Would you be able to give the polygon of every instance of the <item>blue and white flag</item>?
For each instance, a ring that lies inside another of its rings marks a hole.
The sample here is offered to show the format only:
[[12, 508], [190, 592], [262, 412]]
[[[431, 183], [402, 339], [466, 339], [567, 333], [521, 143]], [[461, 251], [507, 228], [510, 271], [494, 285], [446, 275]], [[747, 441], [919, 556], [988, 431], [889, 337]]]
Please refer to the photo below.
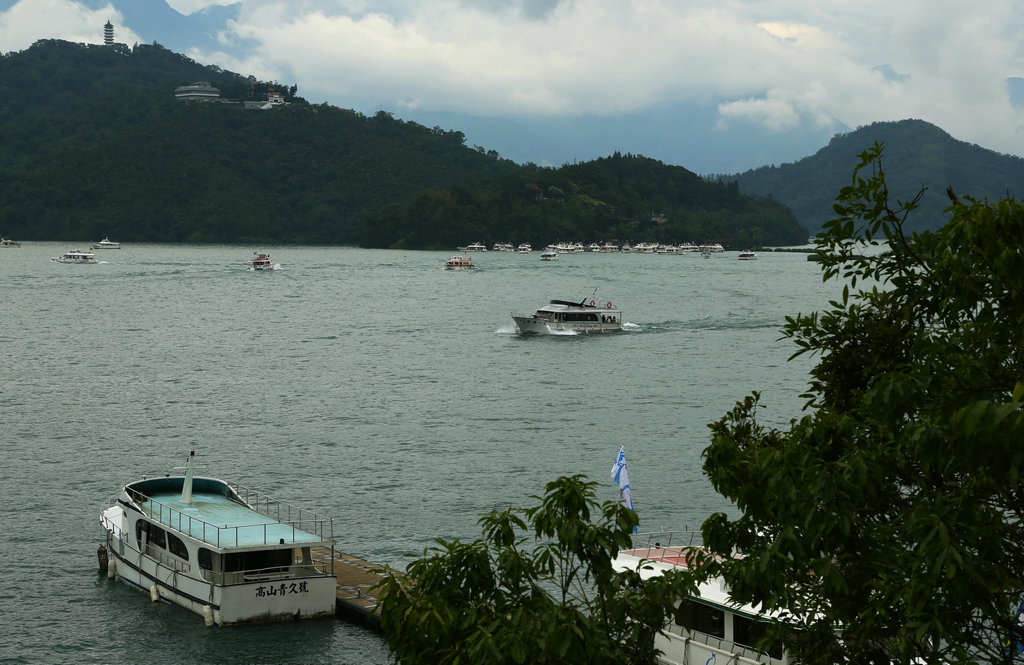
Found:
[[617, 484], [620, 490], [620, 496], [623, 505], [632, 510], [634, 509], [631, 497], [631, 493], [624, 449], [624, 446], [620, 446], [620, 450], [614, 464], [611, 469], [611, 477]]

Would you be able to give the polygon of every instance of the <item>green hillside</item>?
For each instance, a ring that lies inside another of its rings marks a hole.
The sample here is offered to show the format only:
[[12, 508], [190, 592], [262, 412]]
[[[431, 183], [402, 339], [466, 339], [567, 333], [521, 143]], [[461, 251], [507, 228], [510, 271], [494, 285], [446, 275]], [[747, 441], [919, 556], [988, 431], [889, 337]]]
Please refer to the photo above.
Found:
[[897, 122], [879, 122], [833, 138], [828, 145], [813, 155], [790, 164], [762, 167], [737, 175], [722, 177], [724, 181], [736, 181], [744, 193], [772, 197], [792, 209], [802, 223], [816, 233], [823, 223], [833, 218], [832, 203], [840, 188], [849, 184], [853, 166], [858, 162], [858, 155], [878, 141], [885, 144], [884, 167], [893, 199], [910, 200], [924, 187], [928, 188], [920, 202], [920, 211], [910, 219], [908, 230], [937, 229], [945, 223], [943, 211], [950, 204], [945, 189], [950, 185], [960, 195], [982, 200], [996, 200], [1007, 195], [1019, 196], [1024, 182], [1024, 159], [998, 153], [955, 139], [939, 128], [921, 120], [905, 120]]
[[[462, 132], [406, 122], [382, 111], [371, 117], [330, 105], [309, 105], [288, 83], [268, 82], [200, 64], [157, 45], [100, 46], [45, 40], [24, 51], [0, 56], [0, 94], [12, 102], [0, 107], [0, 233], [9, 238], [93, 241], [105, 235], [124, 241], [362, 244], [375, 247], [450, 247], [476, 240], [545, 243], [559, 239], [588, 241], [612, 237], [634, 241], [715, 241], [745, 246], [802, 242], [807, 233], [788, 209], [773, 200], [741, 195], [736, 186], [705, 181], [686, 169], [635, 156], [618, 156], [554, 169], [517, 164], [481, 147], [467, 147]], [[175, 87], [197, 81], [207, 81], [238, 104], [185, 102], [174, 98]], [[273, 110], [246, 110], [240, 100], [265, 98], [269, 89], [285, 93], [288, 104]]]

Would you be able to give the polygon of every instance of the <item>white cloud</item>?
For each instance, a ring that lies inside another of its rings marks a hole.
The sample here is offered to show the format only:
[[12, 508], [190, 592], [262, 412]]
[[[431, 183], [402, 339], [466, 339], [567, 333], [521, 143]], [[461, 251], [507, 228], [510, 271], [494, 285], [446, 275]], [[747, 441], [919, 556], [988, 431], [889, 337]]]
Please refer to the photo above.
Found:
[[[67, 0], [21, 0], [0, 14], [0, 51], [7, 52], [24, 50], [40, 39], [60, 39], [78, 43], [103, 44], [103, 27], [108, 20], [116, 24], [122, 19], [120, 13], [109, 4], [97, 10], [92, 10], [78, 3]], [[135, 43], [139, 38], [129, 30], [118, 30], [115, 34], [115, 40], [124, 43]]]
[[[734, 122], [756, 123], [772, 131], [786, 131], [807, 122], [826, 127], [835, 119], [850, 126], [914, 117], [933, 122], [956, 136], [1005, 152], [1024, 153], [1024, 110], [1012, 104], [1005, 79], [1024, 74], [1024, 6], [1015, 0], [970, 4], [960, 0], [861, 0], [857, 3], [825, 3], [807, 0], [478, 0], [238, 0], [238, 19], [224, 27], [219, 51], [187, 51], [197, 61], [298, 86], [304, 97], [370, 112], [377, 108], [449, 111], [478, 115], [557, 116], [619, 115], [653, 107], [690, 102], [717, 103], [723, 128]], [[0, 43], [4, 50], [23, 48], [42, 35], [96, 43], [108, 13], [87, 10], [69, 0], [23, 0], [0, 16]], [[231, 0], [169, 0], [178, 11], [189, 13]]]

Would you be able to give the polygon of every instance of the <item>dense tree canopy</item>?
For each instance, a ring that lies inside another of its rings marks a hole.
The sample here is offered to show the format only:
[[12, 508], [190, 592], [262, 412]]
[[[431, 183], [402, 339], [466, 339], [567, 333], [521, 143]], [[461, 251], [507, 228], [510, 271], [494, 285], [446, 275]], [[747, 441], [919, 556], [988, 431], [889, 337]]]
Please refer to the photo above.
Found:
[[[47, 40], [21, 52], [0, 56], [0, 95], [10, 102], [0, 106], [0, 233], [15, 239], [95, 240], [105, 235], [124, 241], [268, 242], [349, 244], [358, 242], [370, 247], [449, 248], [475, 241], [548, 243], [558, 240], [718, 240], [742, 246], [801, 243], [808, 234], [788, 210], [774, 201], [741, 196], [734, 186], [705, 182], [686, 169], [636, 157], [622, 156], [559, 168], [518, 165], [492, 151], [466, 146], [463, 132], [409, 123], [381, 110], [371, 116], [324, 104], [312, 106], [296, 95], [296, 88], [201, 65], [157, 45], [99, 46]], [[228, 103], [187, 103], [174, 98], [175, 87], [199, 80], [210, 82]], [[244, 110], [242, 100], [263, 98], [271, 88], [286, 94], [289, 104], [271, 111]]]
[[448, 665], [481, 663], [530, 665], [576, 663], [619, 665], [645, 665], [654, 663], [653, 639], [669, 615], [676, 599], [688, 589], [682, 577], [671, 575], [641, 582], [637, 572], [616, 573], [610, 563], [619, 550], [631, 544], [630, 534], [637, 522], [636, 513], [617, 502], [596, 503], [593, 483], [574, 475], [548, 483], [545, 494], [530, 508], [493, 511], [479, 519], [484, 538], [471, 543], [439, 541], [408, 567], [407, 576], [391, 575], [381, 584], [381, 622], [388, 645], [398, 662]]
[[[1022, 629], [1017, 615], [1024, 593], [1024, 444], [1024, 343], [1024, 208], [1010, 198], [993, 203], [959, 199], [950, 189], [952, 219], [940, 231], [909, 235], [904, 231], [917, 202], [891, 202], [882, 165], [882, 146], [864, 152], [851, 184], [843, 189], [834, 208], [839, 216], [827, 224], [818, 244], [824, 278], [849, 280], [842, 298], [823, 312], [789, 317], [784, 332], [801, 352], [819, 356], [807, 395], [809, 412], [784, 431], [764, 427], [757, 422], [758, 395], [750, 396], [713, 427], [713, 442], [705, 452], [705, 470], [717, 491], [733, 501], [743, 514], [733, 519], [718, 513], [703, 524], [705, 544], [724, 557], [703, 568], [728, 579], [735, 599], [790, 613], [791, 626], [780, 626], [785, 641], [808, 663], [1009, 663], [1015, 654]], [[870, 248], [881, 240], [887, 251]]]

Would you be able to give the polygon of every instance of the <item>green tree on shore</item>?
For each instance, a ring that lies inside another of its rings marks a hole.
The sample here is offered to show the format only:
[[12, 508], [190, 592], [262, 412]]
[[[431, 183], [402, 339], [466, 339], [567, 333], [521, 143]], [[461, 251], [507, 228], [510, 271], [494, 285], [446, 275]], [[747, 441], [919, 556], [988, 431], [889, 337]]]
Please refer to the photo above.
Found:
[[[802, 352], [818, 355], [807, 396], [809, 413], [781, 432], [757, 423], [758, 394], [750, 396], [713, 427], [713, 442], [705, 452], [705, 470], [717, 491], [734, 502], [743, 514], [735, 519], [716, 513], [703, 526], [705, 544], [715, 553], [743, 552], [745, 557], [707, 561], [706, 572], [726, 576], [735, 599], [790, 613], [776, 633], [808, 663], [1009, 663], [1021, 638], [1018, 612], [1024, 592], [1024, 486], [1020, 483], [1024, 464], [1024, 344], [1024, 209], [1013, 200], [964, 202], [950, 190], [952, 220], [938, 232], [906, 235], [903, 227], [916, 202], [889, 202], [880, 143], [862, 154], [851, 184], [836, 199], [837, 217], [817, 240], [825, 280], [848, 279], [842, 299], [823, 312], [789, 318], [783, 332]], [[882, 240], [887, 251], [863, 251]]]
[[617, 502], [596, 503], [593, 483], [574, 475], [548, 483], [545, 495], [529, 508], [491, 511], [479, 520], [484, 537], [471, 543], [440, 540], [409, 565], [406, 576], [391, 575], [381, 584], [381, 623], [389, 647], [398, 662], [444, 664], [507, 664], [581, 663], [616, 665], [654, 663], [653, 637], [663, 627], [676, 599], [688, 589], [683, 577], [671, 575], [641, 582], [637, 572], [616, 573], [610, 564], [618, 551], [631, 543], [630, 535], [637, 522], [636, 513]]

